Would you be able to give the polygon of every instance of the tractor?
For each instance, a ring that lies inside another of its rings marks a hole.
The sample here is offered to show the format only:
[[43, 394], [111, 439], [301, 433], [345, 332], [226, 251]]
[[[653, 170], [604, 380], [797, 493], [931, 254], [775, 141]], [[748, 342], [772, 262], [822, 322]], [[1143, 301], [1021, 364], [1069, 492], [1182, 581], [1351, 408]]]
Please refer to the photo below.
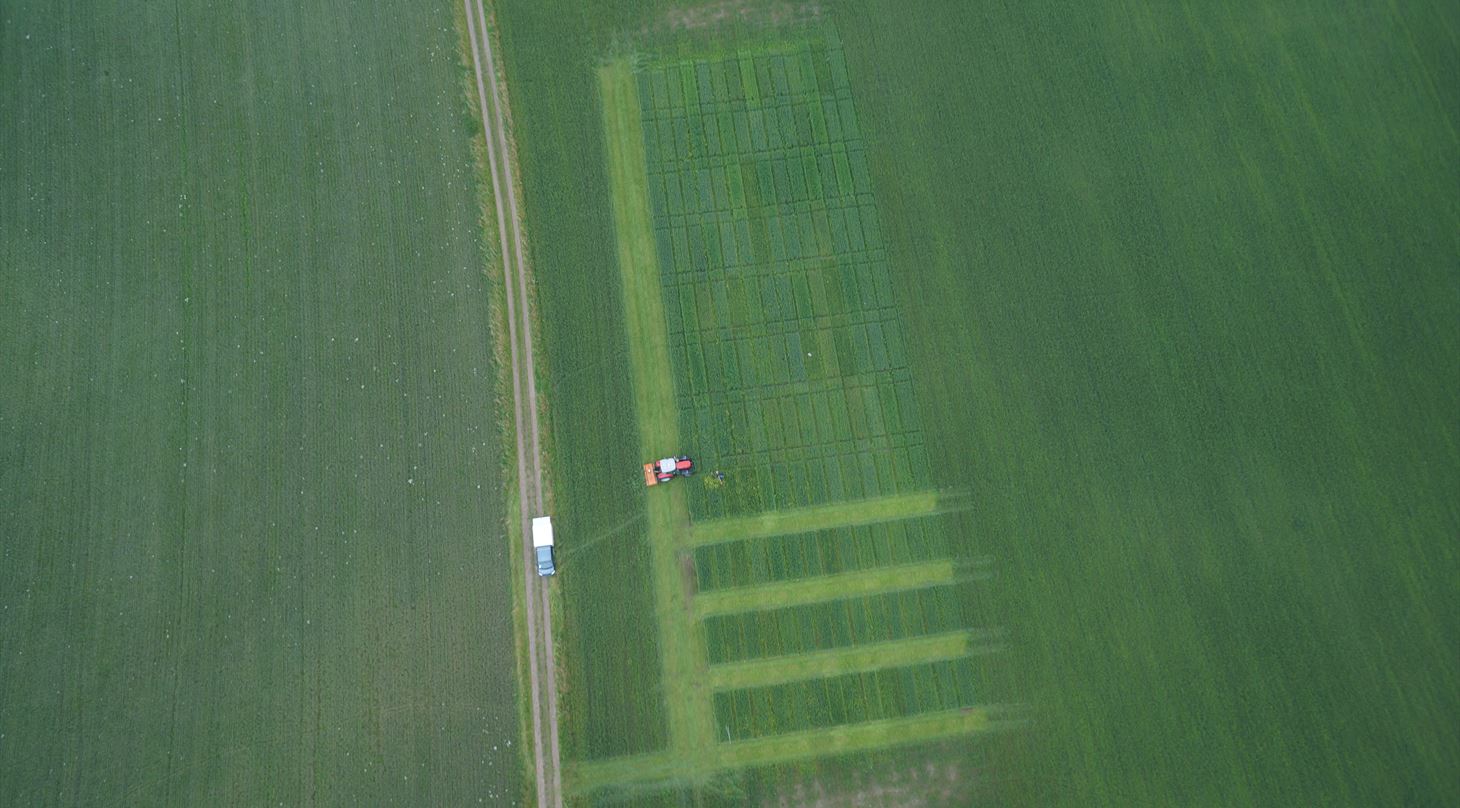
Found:
[[645, 485], [650, 487], [667, 482], [677, 477], [687, 477], [692, 475], [694, 471], [694, 463], [692, 459], [686, 456], [665, 458], [644, 464], [643, 469]]

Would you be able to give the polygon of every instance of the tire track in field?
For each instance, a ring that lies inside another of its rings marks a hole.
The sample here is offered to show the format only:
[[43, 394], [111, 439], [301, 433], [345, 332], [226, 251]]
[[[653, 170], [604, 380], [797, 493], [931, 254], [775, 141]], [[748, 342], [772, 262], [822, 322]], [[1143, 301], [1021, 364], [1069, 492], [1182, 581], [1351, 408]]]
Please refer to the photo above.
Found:
[[[528, 285], [511, 161], [489, 30], [482, 0], [464, 0], [497, 219], [500, 250], [503, 263], [512, 372], [520, 518], [524, 553], [524, 600], [528, 634], [532, 732], [537, 801], [540, 808], [562, 807], [555, 668], [548, 585], [535, 574], [531, 541], [530, 519], [543, 510], [542, 464]], [[524, 348], [519, 355], [517, 333], [520, 323]], [[527, 471], [529, 440], [532, 465], [531, 485]], [[510, 220], [513, 250], [509, 253], [507, 231]], [[550, 744], [543, 746], [544, 722]]]

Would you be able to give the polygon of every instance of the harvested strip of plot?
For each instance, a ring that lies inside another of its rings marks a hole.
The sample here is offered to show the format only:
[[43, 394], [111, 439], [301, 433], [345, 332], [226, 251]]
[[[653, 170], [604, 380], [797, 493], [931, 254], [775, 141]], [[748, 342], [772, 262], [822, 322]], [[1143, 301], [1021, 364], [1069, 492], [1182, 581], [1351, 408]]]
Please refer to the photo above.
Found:
[[668, 753], [582, 763], [573, 770], [574, 793], [588, 793], [608, 785], [672, 780], [682, 782], [703, 779], [718, 771], [773, 764], [791, 764], [832, 755], [891, 748], [901, 745], [942, 739], [975, 733], [1010, 729], [1023, 725], [1023, 719], [1004, 715], [1012, 711], [1001, 706], [966, 708], [900, 718], [823, 728], [716, 745], [712, 754], [684, 760]]
[[[615, 180], [614, 210], [627, 319], [640, 439], [647, 453], [659, 455], [678, 445], [678, 428], [674, 418], [673, 391], [662, 318], [659, 272], [653, 251], [646, 246], [647, 203], [643, 195], [643, 155], [633, 74], [626, 63], [616, 62], [600, 68], [599, 79], [605, 105], [610, 171]], [[684, 608], [674, 536], [689, 523], [681, 489], [672, 487], [647, 500], [648, 536], [652, 558], [653, 584], [663, 658], [663, 684], [671, 748], [685, 752], [714, 742], [708, 698], [694, 686], [700, 647]]]
[[950, 583], [954, 580], [955, 570], [951, 561], [944, 560], [896, 567], [886, 567], [844, 574], [805, 579], [784, 583], [724, 590], [696, 595], [694, 602], [694, 612], [697, 617], [726, 613], [806, 604], [848, 597]]
[[996, 635], [991, 632], [954, 631], [945, 633], [789, 656], [758, 659], [712, 666], [707, 682], [717, 690], [763, 686], [803, 679], [874, 670], [878, 668], [957, 658], [968, 655], [980, 648], [979, 643], [993, 639]]
[[746, 539], [889, 521], [937, 513], [940, 509], [938, 492], [924, 491], [879, 498], [812, 506], [800, 509], [768, 512], [746, 517], [728, 518], [695, 523], [690, 534], [690, 545], [710, 544], [731, 539]]

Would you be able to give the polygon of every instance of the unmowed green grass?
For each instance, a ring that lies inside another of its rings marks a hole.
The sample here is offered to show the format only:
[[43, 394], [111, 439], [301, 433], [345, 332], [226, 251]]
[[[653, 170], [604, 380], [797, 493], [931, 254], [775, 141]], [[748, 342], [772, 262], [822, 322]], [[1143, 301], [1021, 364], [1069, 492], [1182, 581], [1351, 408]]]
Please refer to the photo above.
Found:
[[980, 701], [976, 656], [899, 666], [886, 666], [871, 670], [795, 681], [761, 687], [721, 691], [715, 694], [716, 717], [732, 739], [744, 739], [837, 725], [894, 718], [973, 706]]
[[0, 805], [512, 804], [520, 794], [512, 628], [488, 295], [471, 148], [476, 127], [464, 104], [451, 3], [361, 7], [17, 2], [0, 11], [0, 485]]
[[[1007, 629], [1009, 662], [983, 669], [990, 700], [1026, 703], [1035, 719], [1018, 733], [742, 771], [703, 788], [666, 787], [663, 804], [745, 800], [841, 782], [853, 767], [886, 774], [919, 757], [956, 767], [984, 800], [1022, 804], [1443, 804], [1460, 800], [1449, 769], [1460, 752], [1455, 648], [1460, 637], [1457, 555], [1460, 381], [1453, 358], [1460, 350], [1458, 106], [1443, 81], [1458, 72], [1455, 11], [1443, 3], [1163, 6], [1038, 2], [996, 9], [867, 1], [824, 4], [842, 44], [893, 289], [856, 286], [856, 301], [895, 309], [935, 485], [971, 492], [975, 507], [939, 516], [958, 560], [994, 558], [995, 585], [966, 588], [964, 607]], [[715, 52], [774, 39], [758, 24], [678, 31], [683, 6], [507, 3], [500, 6], [550, 351], [575, 365], [553, 407], [555, 445], [586, 530], [635, 518], [638, 462], [622, 316], [596, 78], [600, 60], [635, 48]], [[691, 488], [695, 508], [722, 496], [726, 515], [805, 504], [829, 465], [808, 453], [787, 476], [746, 465], [720, 493]], [[564, 580], [570, 632], [582, 639], [567, 656], [634, 649], [657, 629], [652, 613], [576, 598]], [[770, 451], [773, 435], [805, 431], [799, 404], [738, 422], [734, 407], [690, 401], [681, 434], [744, 433], [755, 452]], [[741, 315], [797, 306], [795, 284], [691, 298], [733, 330]], [[646, 566], [587, 570], [623, 583], [605, 594], [632, 598], [649, 587]], [[884, 480], [876, 458], [836, 470], [843, 480]], [[617, 655], [624, 678], [660, 664], [652, 655]], [[861, 342], [831, 342], [830, 355], [858, 359]], [[748, 335], [757, 360], [792, 368]], [[645, 791], [600, 791], [601, 801], [644, 799]], [[676, 385], [698, 373], [686, 350]]]
[[938, 517], [913, 517], [894, 521], [723, 541], [696, 547], [694, 553], [697, 589], [702, 594], [724, 589], [738, 589], [779, 582], [837, 575], [915, 562], [927, 562], [948, 557], [946, 534], [933, 523]]
[[765, 657], [788, 655], [859, 644], [872, 643], [959, 629], [965, 625], [955, 585], [936, 585], [816, 603], [706, 617], [704, 622], [709, 661], [713, 664]]

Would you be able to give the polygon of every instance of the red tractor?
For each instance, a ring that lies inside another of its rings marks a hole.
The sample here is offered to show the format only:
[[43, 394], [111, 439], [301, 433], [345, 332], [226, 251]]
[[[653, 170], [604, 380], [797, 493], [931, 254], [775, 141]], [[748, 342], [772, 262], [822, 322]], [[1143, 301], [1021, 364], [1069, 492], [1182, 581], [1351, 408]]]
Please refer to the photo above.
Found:
[[692, 459], [686, 456], [664, 458], [657, 461], [643, 464], [645, 486], [652, 486], [669, 481], [676, 477], [687, 477], [692, 475], [694, 470], [694, 463]]

